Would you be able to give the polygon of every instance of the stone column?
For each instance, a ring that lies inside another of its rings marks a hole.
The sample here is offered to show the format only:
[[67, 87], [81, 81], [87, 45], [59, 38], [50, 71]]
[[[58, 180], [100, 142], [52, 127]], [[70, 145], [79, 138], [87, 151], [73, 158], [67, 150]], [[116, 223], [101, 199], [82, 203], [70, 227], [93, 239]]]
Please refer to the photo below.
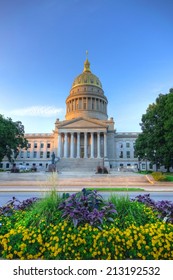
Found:
[[80, 132], [77, 132], [77, 158], [80, 158]]
[[104, 157], [107, 157], [107, 135], [105, 131], [104, 134]]
[[63, 133], [65, 134], [65, 138], [64, 149], [64, 158], [67, 158], [68, 146], [67, 132]]
[[84, 158], [87, 158], [87, 132], [84, 132]]
[[71, 142], [70, 153], [70, 157], [73, 158], [74, 156], [74, 134], [72, 131], [71, 136]]
[[61, 141], [62, 141], [61, 137], [61, 133], [58, 133], [58, 156], [60, 159], [61, 155]]
[[97, 158], [100, 158], [101, 157], [100, 152], [100, 132], [98, 132], [97, 135]]
[[94, 134], [95, 133], [91, 132], [91, 158], [94, 158]]

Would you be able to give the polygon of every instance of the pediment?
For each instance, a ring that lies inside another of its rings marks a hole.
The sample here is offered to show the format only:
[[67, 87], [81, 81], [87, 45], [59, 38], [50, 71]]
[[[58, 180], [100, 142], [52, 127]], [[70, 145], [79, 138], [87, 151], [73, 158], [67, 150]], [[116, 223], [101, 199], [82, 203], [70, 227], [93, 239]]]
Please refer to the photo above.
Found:
[[99, 120], [94, 120], [82, 118], [77, 118], [79, 119], [76, 119], [64, 122], [63, 123], [59, 128], [69, 129], [73, 129], [78, 128], [76, 129], [82, 128], [80, 129], [84, 128], [82, 129], [89, 128], [96, 129], [103, 128], [101, 129], [108, 127], [106, 126], [108, 125], [103, 122]]

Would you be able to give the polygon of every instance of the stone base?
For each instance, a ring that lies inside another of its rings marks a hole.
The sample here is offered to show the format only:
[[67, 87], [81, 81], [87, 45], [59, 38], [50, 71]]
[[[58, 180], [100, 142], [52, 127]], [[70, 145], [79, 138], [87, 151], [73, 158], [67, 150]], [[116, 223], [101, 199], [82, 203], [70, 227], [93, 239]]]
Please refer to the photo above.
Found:
[[49, 164], [48, 168], [48, 172], [56, 172], [56, 164]]

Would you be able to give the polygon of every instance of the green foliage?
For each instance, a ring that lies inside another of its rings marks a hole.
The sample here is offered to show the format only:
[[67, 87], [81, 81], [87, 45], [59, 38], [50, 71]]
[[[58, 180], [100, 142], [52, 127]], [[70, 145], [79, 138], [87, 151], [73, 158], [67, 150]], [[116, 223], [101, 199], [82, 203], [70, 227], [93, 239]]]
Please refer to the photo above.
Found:
[[37, 227], [43, 221], [48, 225], [56, 220], [59, 220], [61, 212], [57, 210], [60, 202], [62, 201], [61, 197], [57, 194], [56, 190], [52, 189], [50, 193], [46, 195], [46, 196], [35, 203], [31, 210], [26, 213], [25, 219], [23, 219], [23, 223], [27, 226], [35, 226]]
[[152, 175], [155, 181], [167, 181], [167, 176], [165, 175], [161, 172], [152, 172]]
[[138, 226], [143, 225], [148, 223], [152, 223], [157, 221], [157, 215], [151, 209], [140, 203], [136, 201], [131, 201], [129, 197], [127, 196], [119, 196], [112, 194], [109, 199], [109, 201], [115, 205], [118, 215], [116, 219], [115, 220], [115, 225], [122, 229], [126, 228], [132, 224], [134, 224]]
[[20, 121], [14, 122], [13, 122], [11, 118], [4, 118], [1, 114], [0, 117], [0, 163], [4, 157], [5, 156], [7, 156], [8, 160], [12, 163], [19, 153], [19, 150], [22, 148], [27, 148], [27, 141], [24, 137], [24, 127]]
[[142, 120], [141, 124], [142, 133], [138, 137], [135, 144], [135, 155], [140, 157], [141, 160], [147, 158], [150, 162], [160, 164], [166, 167], [168, 171], [173, 164], [173, 144], [172, 146], [173, 132], [173, 91], [171, 88], [169, 93], [164, 95], [160, 94], [154, 103], [149, 105], [147, 109], [145, 114], [142, 115]]

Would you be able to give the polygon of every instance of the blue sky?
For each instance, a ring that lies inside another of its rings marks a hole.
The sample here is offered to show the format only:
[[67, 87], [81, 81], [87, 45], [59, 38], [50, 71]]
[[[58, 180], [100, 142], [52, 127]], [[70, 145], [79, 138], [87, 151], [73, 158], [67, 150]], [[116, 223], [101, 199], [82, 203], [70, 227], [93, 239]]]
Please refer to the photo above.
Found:
[[25, 127], [25, 132], [48, 132], [52, 132], [56, 118], [65, 119], [65, 101], [69, 93], [74, 78], [82, 72], [87, 50], [92, 72], [100, 78], [105, 94], [108, 99], [108, 116], [114, 118], [117, 132], [140, 131], [139, 123], [149, 104], [154, 102], [159, 93], [168, 93], [173, 84], [173, 0], [168, 0], [0, 0], [0, 113], [15, 120], [21, 120]]

